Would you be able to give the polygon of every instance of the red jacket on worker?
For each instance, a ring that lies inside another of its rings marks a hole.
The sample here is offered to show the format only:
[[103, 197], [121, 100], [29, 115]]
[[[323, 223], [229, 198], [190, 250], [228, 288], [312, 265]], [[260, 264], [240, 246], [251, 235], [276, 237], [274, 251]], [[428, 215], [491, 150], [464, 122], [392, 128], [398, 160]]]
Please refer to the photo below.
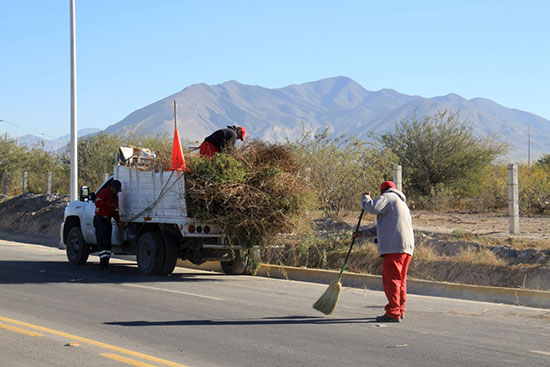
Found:
[[96, 208], [95, 213], [96, 215], [112, 217], [115, 218], [116, 222], [119, 223], [120, 219], [118, 208], [118, 195], [114, 193], [107, 187], [100, 190], [97, 195], [95, 201]]

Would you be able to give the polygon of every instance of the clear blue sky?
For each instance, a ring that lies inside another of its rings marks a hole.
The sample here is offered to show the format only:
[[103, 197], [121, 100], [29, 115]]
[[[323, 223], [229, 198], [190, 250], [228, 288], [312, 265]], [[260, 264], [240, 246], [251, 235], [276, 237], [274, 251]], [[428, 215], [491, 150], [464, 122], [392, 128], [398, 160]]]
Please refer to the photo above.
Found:
[[[494, 1], [356, 1], [256, 0], [252, 1], [168, 0], [76, 0], [78, 128], [92, 127], [103, 128], [119, 121], [135, 110], [177, 92], [194, 83], [218, 84], [230, 80], [271, 88], [275, 88], [336, 76], [349, 76], [369, 91], [391, 88], [403, 93], [428, 97], [456, 93], [466, 98], [485, 97], [505, 106], [531, 112], [550, 120], [550, 0]], [[61, 136], [70, 132], [70, 99], [69, 0], [3, 0], [0, 5], [0, 119], [19, 125], [21, 134]], [[0, 122], [0, 133], [17, 134], [14, 126]]]

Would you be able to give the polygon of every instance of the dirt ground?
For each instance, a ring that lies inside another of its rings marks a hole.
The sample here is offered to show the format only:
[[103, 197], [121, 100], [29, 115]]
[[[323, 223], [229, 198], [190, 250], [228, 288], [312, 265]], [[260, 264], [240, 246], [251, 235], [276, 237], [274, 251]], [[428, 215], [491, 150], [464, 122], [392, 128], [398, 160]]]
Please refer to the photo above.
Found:
[[455, 231], [463, 231], [474, 235], [504, 238], [511, 236], [515, 238], [527, 240], [541, 240], [546, 239], [550, 240], [550, 216], [532, 216], [528, 217], [524, 216], [520, 217], [519, 234], [510, 235], [510, 220], [508, 216], [504, 214], [499, 215], [493, 214], [489, 214], [481, 215], [477, 214], [449, 213], [444, 214], [425, 212], [412, 212], [413, 225], [415, 230], [442, 233], [451, 233]]
[[24, 242], [50, 243], [57, 244], [59, 241], [59, 236], [60, 226], [63, 220], [64, 210], [69, 202], [69, 197], [55, 194], [51, 195], [37, 195], [29, 193], [13, 197], [6, 197], [0, 196], [0, 224], [1, 238], [17, 240]]
[[[487, 248], [500, 258], [505, 260], [506, 266], [493, 266], [453, 261], [441, 261], [421, 262], [413, 258], [410, 274], [413, 278], [472, 284], [511, 287], [520, 287], [543, 290], [550, 290], [550, 216], [521, 216], [520, 221], [520, 233], [513, 235], [509, 233], [510, 226], [509, 219], [505, 214], [488, 214], [440, 213], [412, 211], [413, 224], [418, 241], [430, 245], [440, 256], [453, 256], [461, 248]], [[65, 208], [69, 201], [68, 196], [23, 194], [15, 197], [0, 197], [0, 238], [53, 245], [59, 243], [59, 231]], [[342, 220], [333, 220], [319, 217], [316, 220], [318, 236], [339, 234], [348, 235], [356, 225], [357, 219], [356, 214], [351, 213]], [[351, 259], [348, 269], [360, 272], [379, 273], [380, 265], [377, 261], [367, 263], [361, 259]], [[374, 224], [374, 216], [365, 216], [362, 225]], [[492, 239], [501, 245], [489, 245], [479, 239]], [[461, 234], [454, 240], [452, 234]]]

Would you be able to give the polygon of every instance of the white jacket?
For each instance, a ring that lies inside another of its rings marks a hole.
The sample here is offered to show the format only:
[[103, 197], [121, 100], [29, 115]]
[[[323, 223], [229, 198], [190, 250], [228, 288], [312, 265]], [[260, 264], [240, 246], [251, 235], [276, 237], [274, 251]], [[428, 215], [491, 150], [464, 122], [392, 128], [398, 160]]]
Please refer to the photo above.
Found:
[[404, 194], [394, 188], [390, 188], [383, 193], [380, 197], [374, 200], [368, 195], [364, 195], [361, 200], [361, 203], [366, 212], [377, 215], [376, 225], [362, 230], [363, 236], [368, 237], [372, 237], [377, 236], [378, 242], [378, 250], [379, 256], [392, 253], [406, 253], [412, 255], [414, 250], [414, 235], [409, 208], [406, 204], [406, 198]]

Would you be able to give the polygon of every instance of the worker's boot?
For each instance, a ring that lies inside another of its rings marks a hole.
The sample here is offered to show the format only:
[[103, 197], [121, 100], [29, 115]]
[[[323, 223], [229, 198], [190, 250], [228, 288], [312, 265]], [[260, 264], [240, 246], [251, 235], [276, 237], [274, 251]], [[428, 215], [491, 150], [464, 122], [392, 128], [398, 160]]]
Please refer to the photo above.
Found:
[[105, 273], [109, 273], [111, 271], [109, 263], [109, 257], [104, 257], [100, 259], [100, 271]]

